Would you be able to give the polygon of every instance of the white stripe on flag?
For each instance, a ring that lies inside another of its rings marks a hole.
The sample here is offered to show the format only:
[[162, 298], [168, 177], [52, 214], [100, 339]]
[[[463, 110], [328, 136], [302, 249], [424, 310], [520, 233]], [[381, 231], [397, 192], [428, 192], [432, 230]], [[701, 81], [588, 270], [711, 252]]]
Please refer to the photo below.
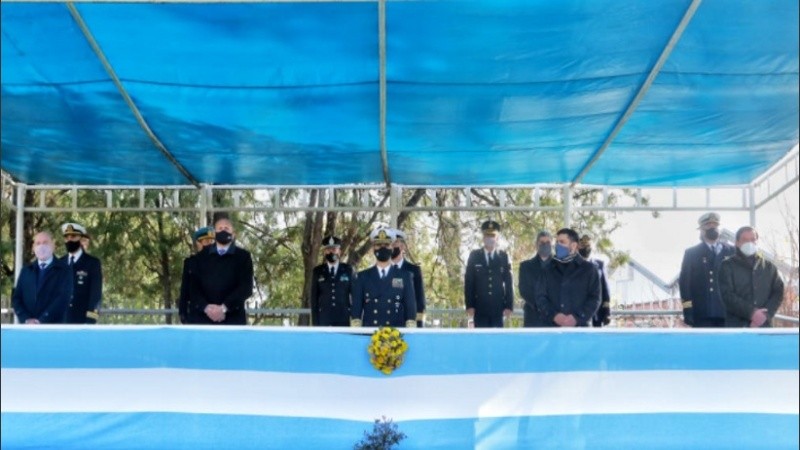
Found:
[[421, 376], [370, 378], [325, 374], [164, 369], [1, 369], [2, 412], [173, 412], [321, 418], [368, 421], [386, 414], [398, 421], [460, 418], [643, 413], [753, 413], [800, 414], [800, 370], [696, 371], [620, 371]]

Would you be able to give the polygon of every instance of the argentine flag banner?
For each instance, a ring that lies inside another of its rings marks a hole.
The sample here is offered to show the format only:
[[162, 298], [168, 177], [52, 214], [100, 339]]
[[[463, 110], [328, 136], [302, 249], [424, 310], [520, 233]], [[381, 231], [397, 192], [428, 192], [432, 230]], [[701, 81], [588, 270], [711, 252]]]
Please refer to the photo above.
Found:
[[367, 349], [373, 329], [157, 326], [40, 326], [2, 325], [2, 430], [0, 444], [5, 449], [351, 449], [382, 416], [392, 420], [406, 436], [398, 449], [719, 449], [747, 448], [798, 449], [800, 388], [798, 330], [569, 330], [403, 330], [408, 349], [403, 364], [388, 376], [371, 366]]

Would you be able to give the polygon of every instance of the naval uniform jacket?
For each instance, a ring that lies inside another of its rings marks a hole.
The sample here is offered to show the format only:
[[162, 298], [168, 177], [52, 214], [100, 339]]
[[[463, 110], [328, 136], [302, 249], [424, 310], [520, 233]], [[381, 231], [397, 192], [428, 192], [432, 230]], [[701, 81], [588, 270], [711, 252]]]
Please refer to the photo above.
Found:
[[416, 309], [417, 327], [423, 327], [422, 318], [422, 313], [424, 313], [426, 305], [423, 280], [420, 266], [412, 263], [405, 259], [403, 259], [402, 264], [399, 268], [412, 274], [413, 279], [414, 291], [416, 302]]
[[465, 275], [465, 299], [466, 309], [475, 308], [475, 316], [486, 316], [501, 317], [504, 309], [513, 310], [513, 281], [509, 259], [507, 253], [501, 250], [495, 250], [493, 259], [487, 265], [485, 249], [481, 248], [471, 252], [468, 259]]
[[16, 286], [12, 294], [12, 305], [20, 323], [24, 323], [29, 319], [37, 319], [41, 323], [64, 323], [67, 309], [72, 293], [73, 283], [71, 269], [61, 260], [54, 257], [52, 263], [42, 272], [38, 260], [24, 267], [20, 273]]
[[724, 259], [735, 254], [735, 247], [725, 243], [720, 243], [721, 249], [718, 254], [711, 250], [707, 243], [702, 242], [697, 245], [689, 248], [684, 253], [679, 280], [679, 284], [684, 316], [684, 322], [690, 325], [698, 321], [711, 318], [716, 319], [725, 319], [725, 309], [720, 294], [718, 280], [719, 270]]
[[79, 324], [95, 324], [99, 318], [99, 310], [102, 299], [102, 267], [99, 259], [83, 251], [81, 255], [73, 265], [69, 266], [70, 253], [60, 259], [73, 271], [73, 292], [66, 315], [66, 323]]
[[543, 319], [536, 306], [536, 296], [543, 283], [544, 272], [549, 265], [554, 263], [551, 256], [547, 261], [543, 261], [538, 254], [532, 258], [521, 263], [519, 270], [519, 292], [524, 301], [523, 308], [524, 316], [523, 327], [539, 327], [543, 326]]
[[311, 296], [310, 300], [312, 325], [317, 326], [350, 326], [351, 297], [353, 289], [357, 277], [351, 265], [339, 262], [335, 274], [331, 276], [328, 262], [314, 267], [312, 275]]
[[601, 290], [601, 304], [596, 313], [592, 319], [592, 325], [595, 327], [603, 327], [610, 316], [610, 296], [608, 283], [604, 268], [604, 263], [602, 260], [594, 259], [589, 259], [588, 261], [595, 265], [598, 271]]
[[357, 280], [353, 291], [351, 317], [355, 319], [362, 319], [362, 325], [369, 327], [380, 327], [385, 326], [404, 327], [408, 321], [414, 321], [416, 316], [416, 303], [412, 277], [410, 273], [390, 265], [387, 275], [381, 280], [377, 266], [371, 267], [358, 273]]

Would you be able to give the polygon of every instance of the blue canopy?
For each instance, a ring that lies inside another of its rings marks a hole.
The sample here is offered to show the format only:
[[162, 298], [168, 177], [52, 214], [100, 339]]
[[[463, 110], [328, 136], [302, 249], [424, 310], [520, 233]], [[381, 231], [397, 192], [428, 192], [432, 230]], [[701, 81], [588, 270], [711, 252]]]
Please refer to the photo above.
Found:
[[383, 182], [425, 186], [510, 185], [575, 182], [615, 186], [715, 186], [748, 184], [799, 143], [798, 0], [694, 0], [635, 1], [581, 0], [390, 1], [382, 2], [215, 3], [2, 3], [2, 169], [21, 182], [32, 184], [143, 185], [221, 184], [230, 185], [328, 185]]

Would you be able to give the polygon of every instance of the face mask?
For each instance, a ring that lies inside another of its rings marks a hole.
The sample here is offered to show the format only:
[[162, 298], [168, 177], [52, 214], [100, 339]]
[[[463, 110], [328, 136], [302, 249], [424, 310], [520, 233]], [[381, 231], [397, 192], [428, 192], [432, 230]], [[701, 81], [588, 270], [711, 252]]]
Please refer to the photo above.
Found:
[[545, 258], [549, 258], [552, 254], [552, 245], [549, 243], [544, 243], [539, 245], [537, 254], [543, 259]]
[[557, 242], [556, 247], [555, 254], [555, 258], [558, 260], [564, 261], [568, 259], [570, 255], [570, 250], [568, 246], [565, 246]]
[[68, 253], [74, 253], [78, 251], [81, 247], [81, 245], [80, 241], [66, 241], [65, 244], [66, 249]]
[[590, 255], [592, 250], [591, 247], [586, 247], [582, 248], [579, 248], [578, 253], [584, 258], [588, 258]]
[[233, 239], [233, 235], [230, 233], [226, 231], [217, 231], [215, 234], [215, 241], [220, 244], [225, 245], [231, 243]]
[[716, 241], [719, 237], [719, 232], [717, 228], [710, 228], [712, 229], [707, 229], [704, 234], [707, 239], [712, 241]]
[[53, 249], [49, 245], [41, 244], [34, 247], [34, 252], [38, 260], [44, 261], [49, 260], [53, 255]]
[[390, 259], [392, 254], [392, 250], [390, 248], [382, 247], [374, 251], [374, 254], [377, 260], [381, 262], [386, 262]]
[[339, 255], [338, 255], [334, 253], [327, 253], [329, 254], [325, 254], [325, 260], [330, 263], [334, 263], [339, 260]]
[[399, 257], [401, 253], [401, 249], [399, 247], [395, 247], [392, 251], [391, 256], [392, 259]]
[[484, 245], [487, 247], [494, 247], [496, 242], [496, 238], [494, 237], [488, 237], [488, 236], [483, 238]]
[[740, 251], [746, 256], [751, 256], [755, 255], [758, 249], [757, 244], [753, 242], [748, 242], [744, 244], [740, 247]]

